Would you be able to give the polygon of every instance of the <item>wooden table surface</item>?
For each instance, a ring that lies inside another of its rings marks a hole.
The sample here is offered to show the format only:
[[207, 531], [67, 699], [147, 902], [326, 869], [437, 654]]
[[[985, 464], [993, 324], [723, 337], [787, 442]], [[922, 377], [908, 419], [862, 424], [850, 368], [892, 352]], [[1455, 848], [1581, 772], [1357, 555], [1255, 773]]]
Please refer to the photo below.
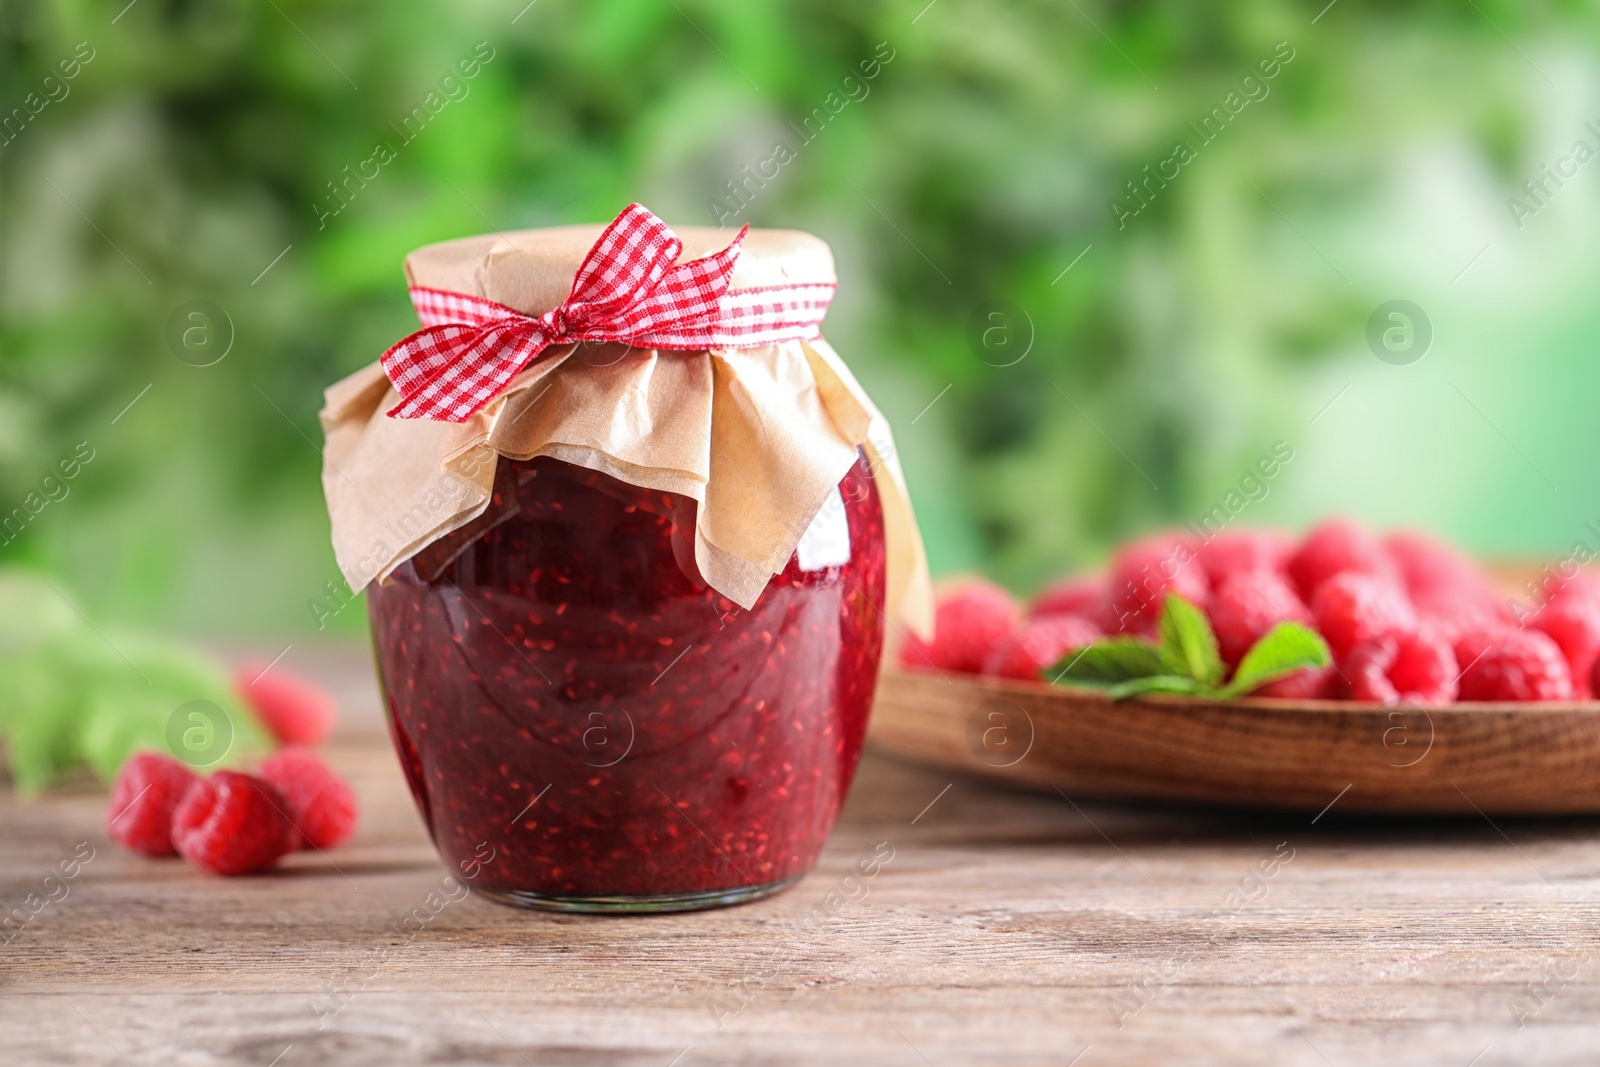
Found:
[[[425, 922], [405, 923], [447, 873], [428, 843], [384, 734], [364, 652], [294, 649], [285, 663], [336, 688], [346, 711], [327, 758], [353, 780], [365, 809], [360, 834], [329, 858], [301, 853], [272, 875], [227, 880], [122, 853], [103, 836], [104, 794], [79, 786], [27, 804], [0, 790], [0, 901], [9, 912], [75, 853], [94, 856], [0, 951], [0, 1061], [9, 1064], [532, 1064], [1051, 1064], [1216, 1063], [1344, 1065], [1420, 1063], [1459, 1067], [1531, 1063], [1594, 1064], [1600, 1057], [1600, 825], [1594, 820], [1408, 820], [1251, 813], [1128, 807], [1005, 791], [869, 755], [820, 867], [789, 892], [747, 906], [695, 914], [634, 918], [559, 916], [515, 910], [473, 897], [447, 901]], [[893, 856], [862, 894], [841, 879], [883, 841]], [[811, 930], [800, 919], [819, 905], [831, 919]]]

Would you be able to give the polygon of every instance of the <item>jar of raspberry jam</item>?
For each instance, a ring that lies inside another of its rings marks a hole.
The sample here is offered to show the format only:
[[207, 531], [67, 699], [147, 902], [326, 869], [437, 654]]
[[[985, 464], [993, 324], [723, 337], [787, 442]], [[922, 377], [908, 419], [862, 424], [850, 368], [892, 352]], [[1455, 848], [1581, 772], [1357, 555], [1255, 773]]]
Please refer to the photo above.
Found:
[[678, 911], [753, 900], [791, 885], [816, 863], [857, 768], [889, 620], [926, 630], [929, 608], [925, 560], [886, 422], [817, 330], [835, 285], [828, 246], [804, 233], [671, 230], [636, 204], [606, 227], [570, 227], [448, 242], [413, 252], [406, 267], [423, 328], [327, 392], [324, 478], [337, 559], [353, 589], [366, 588], [381, 690], [402, 771], [441, 857], [479, 893], [508, 904], [567, 911]]
[[685, 532], [693, 530], [693, 502], [643, 490], [556, 459], [511, 463], [494, 506], [509, 513], [429, 579], [410, 561], [370, 591], [369, 606], [389, 723], [410, 788], [441, 853], [453, 868], [492, 854], [471, 883], [480, 891], [508, 902], [584, 910], [637, 910], [700, 907], [752, 899], [788, 886], [812, 866], [839, 812], [859, 757], [882, 646], [885, 551], [882, 508], [865, 461], [846, 480], [840, 498], [848, 559], [813, 569], [797, 551], [749, 611], [740, 608], [683, 565]]

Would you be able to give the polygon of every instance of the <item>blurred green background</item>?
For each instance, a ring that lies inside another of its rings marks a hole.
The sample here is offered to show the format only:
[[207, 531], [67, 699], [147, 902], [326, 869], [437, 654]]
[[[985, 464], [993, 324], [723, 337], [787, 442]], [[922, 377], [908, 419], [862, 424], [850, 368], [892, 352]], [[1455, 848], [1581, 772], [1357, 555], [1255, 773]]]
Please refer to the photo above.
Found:
[[[318, 478], [320, 390], [414, 328], [399, 263], [414, 245], [489, 230], [607, 219], [636, 199], [674, 223], [800, 227], [832, 243], [842, 284], [826, 330], [893, 422], [936, 572], [981, 568], [1022, 592], [1060, 571], [1096, 563], [1118, 538], [1209, 512], [1279, 440], [1295, 457], [1236, 520], [1302, 525], [1329, 511], [1431, 528], [1484, 553], [1564, 555], [1600, 515], [1596, 434], [1600, 165], [1583, 164], [1517, 220], [1507, 201], [1584, 141], [1599, 149], [1600, 15], [1580, 4], [1049, 2], [742, 3], [689, 0], [306, 2], [302, 0], [6, 0], [0, 66], [0, 307], [0, 513], [57, 493], [0, 551], [0, 560], [43, 566], [97, 615], [196, 635], [316, 634], [308, 603], [336, 579]], [[1420, 305], [1435, 333], [1425, 358], [1399, 366], [1376, 359], [1365, 335], [1374, 308], [1396, 298]], [[210, 367], [167, 337], [191, 300], [214, 301], [232, 322], [232, 349]], [[1141, 208], [1126, 184], [1164, 166], [1181, 140], [1195, 153]], [[383, 142], [395, 156], [341, 206], [329, 191]], [[69, 481], [43, 481], [84, 446], [94, 456]], [[1216, 107], [1228, 121], [1208, 144], [1194, 128]], [[742, 206], [727, 190], [749, 168], [775, 177], [749, 183]], [[437, 112], [407, 132], [403, 121], [433, 93]], [[353, 635], [365, 621], [351, 609], [328, 628]], [[477, 76], [442, 81], [477, 50]]]

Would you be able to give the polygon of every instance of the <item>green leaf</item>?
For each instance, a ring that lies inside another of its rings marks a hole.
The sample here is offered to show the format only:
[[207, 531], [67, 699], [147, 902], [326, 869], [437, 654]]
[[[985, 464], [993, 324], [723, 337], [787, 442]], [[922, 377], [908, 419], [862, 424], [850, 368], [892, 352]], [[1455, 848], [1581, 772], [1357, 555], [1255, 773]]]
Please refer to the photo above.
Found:
[[0, 657], [7, 658], [19, 654], [36, 651], [52, 640], [65, 635], [71, 635], [85, 628], [70, 603], [43, 578], [22, 570], [8, 568], [0, 571], [0, 639]]
[[69, 675], [46, 657], [29, 657], [0, 662], [0, 692], [4, 693], [6, 720], [0, 727], [6, 742], [6, 753], [16, 787], [24, 795], [35, 794], [76, 762], [75, 739], [75, 693]]
[[1157, 692], [1236, 697], [1300, 669], [1324, 667], [1332, 660], [1323, 638], [1307, 627], [1293, 623], [1280, 623], [1254, 644], [1244, 656], [1231, 683], [1219, 685], [1225, 672], [1214, 631], [1202, 612], [1186, 599], [1168, 594], [1160, 625], [1161, 645], [1133, 637], [1111, 637], [1065, 657], [1051, 669], [1056, 681], [1102, 688], [1116, 701], [1140, 694]]
[[137, 634], [110, 631], [119, 653], [108, 656], [106, 642], [88, 646], [83, 672], [93, 680], [80, 705], [79, 740], [81, 756], [102, 780], [110, 781], [127, 756], [140, 747], [165, 751], [186, 762], [190, 754], [171, 749], [170, 722], [181, 706], [191, 701], [207, 701], [226, 721], [230, 741], [217, 766], [233, 766], [248, 754], [271, 749], [263, 728], [238, 697], [226, 672], [216, 663], [178, 644]]
[[1109, 686], [1135, 679], [1172, 673], [1171, 665], [1158, 647], [1145, 640], [1131, 637], [1116, 637], [1101, 641], [1065, 656], [1052, 669], [1052, 675], [1058, 681], [1097, 686]]
[[1115, 700], [1121, 700], [1144, 693], [1159, 692], [1197, 695], [1209, 692], [1212, 687], [1195, 679], [1179, 675], [1164, 674], [1131, 679], [1108, 687], [1106, 691]]
[[1252, 691], [1267, 683], [1302, 669], [1326, 667], [1331, 661], [1329, 649], [1320, 635], [1301, 624], [1286, 622], [1276, 626], [1253, 645], [1241, 660], [1232, 681], [1220, 690], [1220, 695], [1227, 697], [1238, 696]]
[[172, 716], [188, 701], [204, 701], [214, 706], [216, 721], [226, 723], [229, 747], [219, 753], [218, 765], [234, 764], [271, 747], [268, 733], [236, 692], [227, 672], [211, 658], [169, 641], [143, 634], [90, 628], [58, 592], [38, 580], [0, 568], [0, 739], [19, 793], [36, 794], [58, 776], [86, 763], [103, 780], [109, 782], [129, 754], [138, 747], [170, 751]]
[[1161, 649], [1171, 663], [1181, 668], [1179, 672], [1208, 686], [1220, 683], [1224, 670], [1215, 634], [1207, 618], [1196, 606], [1179, 596], [1168, 593], [1160, 621]]

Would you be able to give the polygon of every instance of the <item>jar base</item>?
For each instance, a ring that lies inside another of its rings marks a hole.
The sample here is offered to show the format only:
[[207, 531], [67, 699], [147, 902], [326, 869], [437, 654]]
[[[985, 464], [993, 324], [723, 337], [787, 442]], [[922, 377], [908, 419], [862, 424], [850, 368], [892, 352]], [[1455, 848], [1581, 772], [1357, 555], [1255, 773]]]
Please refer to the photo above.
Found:
[[747, 903], [784, 891], [805, 876], [800, 874], [761, 885], [680, 893], [609, 896], [579, 896], [557, 895], [518, 890], [496, 890], [473, 887], [474, 893], [504, 905], [555, 912], [602, 914], [650, 914], [704, 910]]

